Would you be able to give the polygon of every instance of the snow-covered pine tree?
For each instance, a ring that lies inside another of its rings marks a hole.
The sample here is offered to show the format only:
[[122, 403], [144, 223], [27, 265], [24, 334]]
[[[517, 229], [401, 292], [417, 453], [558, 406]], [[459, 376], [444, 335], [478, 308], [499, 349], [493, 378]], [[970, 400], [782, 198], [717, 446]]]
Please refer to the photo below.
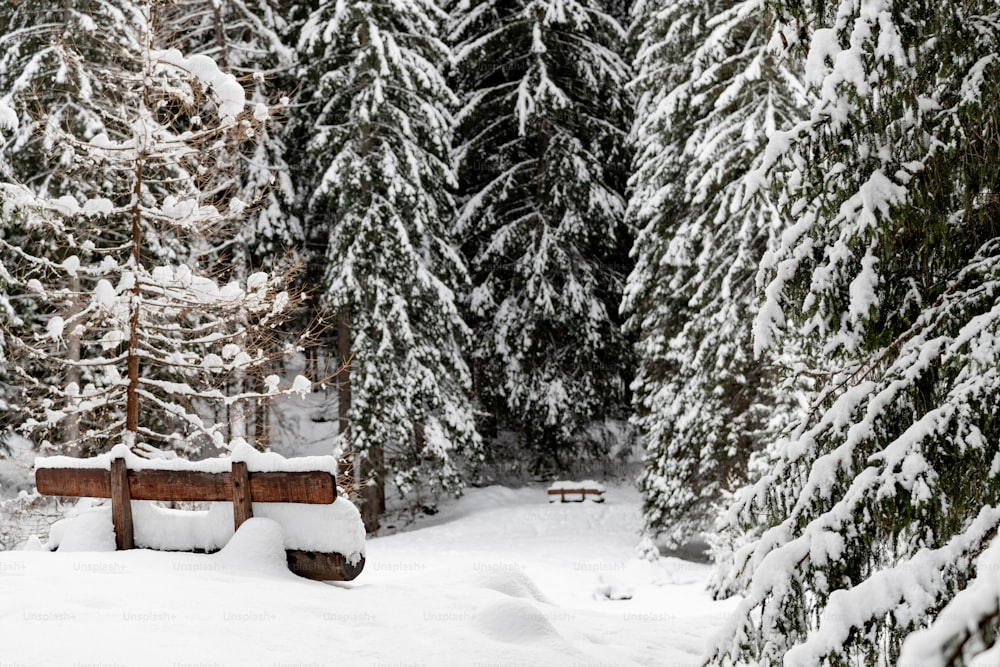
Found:
[[625, 26], [629, 24], [631, 10], [634, 5], [633, 0], [602, 0], [601, 5], [606, 12], [618, 21], [620, 25]]
[[929, 627], [910, 634], [904, 641], [898, 665], [919, 665], [923, 667], [966, 667], [973, 664], [980, 665], [991, 665], [1000, 655], [997, 631], [1000, 626], [1000, 550], [1000, 540], [994, 538], [988, 548], [975, 560], [976, 576], [938, 613]]
[[[56, 199], [82, 187], [100, 188], [103, 175], [95, 173], [68, 173], [63, 162], [71, 154], [54, 145], [52, 127], [79, 135], [95, 135], [102, 131], [103, 119], [90, 103], [95, 99], [110, 97], [109, 82], [101, 79], [99, 65], [106, 65], [113, 50], [108, 48], [98, 25], [120, 25], [127, 20], [128, 6], [118, 0], [58, 4], [41, 0], [0, 4], [0, 89], [0, 100], [16, 113], [17, 122], [3, 138], [0, 180], [25, 183], [33, 192]], [[56, 258], [63, 250], [25, 229], [23, 214], [5, 219], [3, 239], [28, 252]], [[15, 321], [28, 326], [44, 327], [47, 317], [44, 311], [34, 311], [34, 302], [19, 298]], [[133, 32], [116, 30], [111, 41], [116, 48], [135, 49]], [[42, 381], [42, 369], [35, 369], [33, 376]], [[70, 341], [71, 354], [79, 353], [74, 341]], [[7, 189], [7, 203], [16, 196]], [[15, 392], [11, 397], [24, 398], [23, 392]], [[68, 48], [70, 36], [74, 48]]]
[[[741, 494], [727, 516], [731, 530], [751, 533], [719, 591], [745, 595], [707, 660], [729, 665], [897, 664], [903, 639], [938, 616], [949, 647], [936, 658], [962, 665], [983, 646], [968, 635], [993, 642], [997, 618], [987, 610], [966, 607], [966, 623], [954, 624], [956, 606], [941, 609], [969, 584], [973, 561], [995, 539], [1000, 522], [1000, 442], [998, 357], [1000, 246], [996, 231], [1000, 215], [1000, 42], [1000, 6], [989, 0], [951, 0], [937, 3], [780, 3], [780, 10], [800, 29], [782, 34], [791, 49], [805, 55], [806, 76], [819, 95], [808, 119], [772, 136], [763, 165], [751, 178], [768, 179], [793, 224], [761, 265], [768, 282], [756, 325], [757, 344], [771, 347], [781, 332], [799, 333], [808, 344], [808, 372], [822, 380], [810, 414], [778, 450], [773, 469]], [[928, 657], [941, 632], [926, 642], [917, 639], [909, 656]]]
[[[0, 4], [0, 99], [18, 114], [19, 125], [4, 138], [5, 159], [23, 176], [29, 176], [27, 183], [34, 191], [61, 197], [71, 187], [65, 177], [50, 136], [38, 121], [75, 132], [99, 132], [103, 121], [90, 106], [91, 99], [107, 95], [107, 89], [114, 83], [100, 79], [94, 65], [107, 62], [109, 54], [107, 34], [99, 29], [98, 25], [118, 25], [127, 20], [129, 5], [122, 0], [87, 0], [71, 3], [55, 3], [44, 0], [26, 0]], [[130, 48], [131, 33], [114, 34], [110, 40], [113, 47]], [[45, 109], [44, 117], [37, 109]]]
[[[214, 189], [207, 192], [200, 187], [216, 182], [210, 170], [216, 152], [229, 151], [232, 143], [246, 141], [271, 113], [264, 105], [247, 106], [244, 88], [207, 56], [184, 57], [177, 49], [158, 49], [157, 2], [122, 5], [108, 14], [80, 15], [80, 26], [113, 25], [116, 39], [101, 50], [75, 51], [72, 41], [57, 33], [58, 63], [69, 62], [105, 84], [99, 89], [77, 90], [78, 78], [67, 78], [67, 95], [84, 98], [94, 125], [50, 122], [28, 86], [13, 89], [10, 97], [43, 133], [39, 144], [54, 147], [65, 195], [23, 191], [28, 207], [21, 225], [28, 244], [6, 237], [0, 240], [3, 266], [9, 270], [19, 309], [43, 315], [13, 321], [8, 339], [13, 369], [25, 390], [33, 395], [23, 427], [82, 454], [123, 442], [148, 454], [163, 445], [192, 455], [207, 445], [219, 447], [241, 434], [240, 424], [228, 425], [228, 408], [257, 396], [231, 395], [220, 390], [233, 374], [248, 375], [268, 359], [261, 351], [291, 300], [275, 278], [259, 272], [248, 277], [244, 285], [215, 283], [218, 252], [193, 253], [208, 238], [219, 238], [218, 227], [244, 213], [242, 202]], [[11, 160], [4, 173], [17, 178], [24, 161]], [[268, 393], [278, 392], [277, 377], [265, 381]], [[302, 379], [294, 388], [304, 392], [310, 383]], [[46, 77], [45, 62], [39, 61], [38, 76]], [[41, 173], [28, 169], [24, 180]], [[112, 3], [97, 3], [104, 12]]]
[[477, 371], [477, 396], [501, 427], [522, 433], [523, 447], [535, 469], [562, 469], [583, 454], [584, 431], [593, 421], [621, 416], [626, 399], [630, 355], [616, 319], [631, 238], [624, 224], [624, 187], [629, 158], [626, 146], [629, 106], [624, 88], [630, 73], [619, 54], [624, 31], [596, 0], [490, 0], [483, 2], [460, 1], [452, 12], [451, 38], [456, 45], [455, 81], [464, 101], [457, 123], [456, 158], [463, 203], [457, 225], [475, 284], [468, 304], [475, 330], [472, 355]]
[[[11, 279], [4, 264], [0, 260], [0, 415], [4, 415], [3, 425], [0, 429], [0, 443], [3, 443], [8, 429], [13, 426], [8, 415], [11, 409], [8, 401], [11, 395], [15, 393], [14, 386], [10, 383], [7, 368], [6, 343], [3, 324], [13, 321], [16, 317], [13, 306], [10, 300], [9, 287]], [[0, 100], [0, 143], [5, 136], [17, 128], [18, 122], [16, 113]], [[0, 236], [8, 236], [16, 209], [7, 200], [6, 193], [0, 192], [0, 204], [9, 204], [0, 208]], [[4, 181], [3, 172], [0, 171], [0, 188]], [[0, 161], [0, 170], [4, 166]]]
[[787, 59], [774, 35], [775, 14], [763, 0], [726, 0], [702, 1], [644, 0], [634, 6], [633, 36], [637, 43], [633, 85], [638, 101], [633, 137], [636, 147], [628, 219], [639, 231], [633, 252], [636, 263], [627, 285], [622, 309], [629, 317], [626, 328], [637, 335], [638, 374], [634, 386], [635, 421], [647, 451], [640, 485], [643, 493], [646, 529], [676, 546], [713, 526], [723, 497], [748, 481], [750, 454], [762, 449], [786, 420], [790, 405], [777, 389], [770, 357], [754, 357], [751, 326], [757, 295], [754, 279], [761, 256], [782, 232], [783, 218], [769, 199], [747, 200], [744, 176], [761, 162], [769, 135], [804, 116], [806, 97], [797, 58]]
[[[345, 358], [353, 359], [345, 413], [350, 433], [343, 433], [345, 450], [355, 457], [361, 478], [391, 479], [402, 491], [421, 486], [461, 487], [455, 454], [477, 452], [480, 445], [471, 410], [469, 370], [460, 352], [468, 330], [458, 311], [456, 293], [468, 284], [466, 269], [451, 237], [454, 177], [449, 162], [453, 96], [441, 73], [449, 54], [438, 34], [443, 15], [433, 0], [364, 2], [321, 2], [302, 30], [299, 50], [308, 84], [303, 87], [301, 119], [308, 124], [310, 182], [305, 182], [306, 223], [324, 266], [322, 301], [327, 312], [340, 323], [338, 334]], [[385, 500], [378, 487], [365, 508], [369, 527]]]

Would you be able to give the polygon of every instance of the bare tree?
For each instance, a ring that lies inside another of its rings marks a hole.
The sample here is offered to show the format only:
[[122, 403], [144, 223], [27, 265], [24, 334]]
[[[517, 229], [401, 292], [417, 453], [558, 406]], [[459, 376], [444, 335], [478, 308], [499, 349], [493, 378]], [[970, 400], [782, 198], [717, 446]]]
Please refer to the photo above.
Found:
[[[263, 102], [248, 103], [244, 86], [210, 57], [162, 48], [157, 1], [124, 6], [117, 28], [122, 35], [97, 62], [67, 43], [61, 45], [67, 59], [102, 81], [115, 81], [87, 100], [91, 116], [100, 120], [97, 132], [45, 122], [44, 107], [35, 106], [44, 142], [59, 151], [61, 168], [79, 176], [74, 189], [57, 197], [41, 193], [31, 196], [22, 225], [32, 244], [0, 243], [0, 250], [18, 301], [42, 316], [15, 320], [8, 328], [12, 371], [33, 395], [23, 427], [82, 454], [121, 442], [152, 455], [160, 446], [192, 455], [248, 436], [246, 405], [281, 391], [279, 378], [268, 371], [275, 348], [274, 329], [294, 308], [298, 299], [286, 274], [253, 273], [231, 281], [226, 249], [254, 204], [237, 196], [235, 165], [228, 158], [259, 135], [274, 111]], [[305, 393], [312, 384], [301, 376], [287, 389]]]

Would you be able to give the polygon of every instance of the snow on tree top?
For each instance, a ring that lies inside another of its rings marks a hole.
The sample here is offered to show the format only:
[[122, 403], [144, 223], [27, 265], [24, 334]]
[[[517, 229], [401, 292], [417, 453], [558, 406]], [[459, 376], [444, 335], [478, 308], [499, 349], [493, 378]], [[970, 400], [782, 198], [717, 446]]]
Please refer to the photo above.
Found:
[[140, 457], [123, 444], [116, 445], [110, 452], [86, 459], [64, 456], [36, 457], [34, 469], [52, 468], [101, 469], [110, 470], [112, 459], [124, 458], [129, 470], [154, 470], [197, 471], [213, 473], [231, 472], [233, 462], [245, 462], [249, 472], [287, 472], [324, 471], [337, 475], [337, 459], [333, 456], [310, 456], [288, 459], [274, 452], [259, 452], [244, 441], [237, 439], [228, 455], [199, 461], [193, 461], [181, 458], [159, 459], [148, 459]]
[[199, 81], [205, 89], [211, 88], [217, 97], [219, 105], [218, 110], [220, 118], [224, 123], [235, 120], [246, 104], [246, 92], [235, 77], [221, 70], [215, 60], [206, 55], [195, 55], [186, 59], [177, 48], [157, 51], [152, 54], [153, 59], [163, 63], [173, 65], [187, 71]]

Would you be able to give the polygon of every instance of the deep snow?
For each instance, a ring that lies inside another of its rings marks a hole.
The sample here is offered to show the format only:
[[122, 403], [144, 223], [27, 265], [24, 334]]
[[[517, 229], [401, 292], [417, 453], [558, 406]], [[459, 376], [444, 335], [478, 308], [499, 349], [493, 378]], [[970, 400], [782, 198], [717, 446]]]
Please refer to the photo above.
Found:
[[265, 519], [248, 522], [222, 553], [207, 555], [147, 551], [88, 553], [0, 552], [0, 664], [10, 665], [386, 665], [653, 665], [672, 667], [697, 664], [706, 640], [734, 607], [733, 602], [712, 602], [703, 589], [710, 567], [668, 557], [653, 563], [633, 558], [640, 523], [639, 496], [632, 488], [609, 486], [604, 504], [548, 504], [543, 486], [514, 490], [498, 487], [469, 490], [463, 499], [446, 503], [436, 516], [420, 519], [403, 532], [368, 540], [366, 569], [354, 582], [335, 584], [307, 581], [274, 564], [275, 524]]

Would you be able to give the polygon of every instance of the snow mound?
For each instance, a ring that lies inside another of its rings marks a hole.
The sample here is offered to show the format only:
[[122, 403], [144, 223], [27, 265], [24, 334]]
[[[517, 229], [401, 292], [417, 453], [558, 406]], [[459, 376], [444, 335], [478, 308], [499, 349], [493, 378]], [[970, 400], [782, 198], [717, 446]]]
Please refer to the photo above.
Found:
[[211, 557], [229, 567], [261, 573], [278, 573], [289, 574], [284, 544], [284, 535], [281, 527], [275, 520], [263, 518], [251, 518], [243, 523], [223, 549]]
[[694, 563], [671, 557], [649, 560], [642, 558], [633, 558], [628, 560], [621, 571], [609, 572], [599, 576], [597, 585], [594, 590], [595, 599], [624, 600], [631, 599], [636, 589], [651, 586], [660, 587], [692, 584], [704, 580], [712, 566]]
[[253, 503], [254, 515], [275, 520], [285, 529], [285, 548], [298, 550], [342, 553], [354, 564], [365, 555], [366, 532], [359, 511], [350, 501], [343, 497], [337, 497], [332, 504], [309, 505], [297, 503]]
[[633, 571], [638, 577], [649, 576], [648, 581], [657, 585], [683, 585], [692, 584], [704, 580], [708, 573], [712, 571], [712, 565], [705, 563], [697, 563], [673, 557], [667, 557], [651, 563], [637, 558]]
[[27, 540], [13, 547], [15, 551], [22, 551], [39, 552], [44, 550], [44, 546], [40, 538], [36, 535], [30, 535]]
[[616, 577], [606, 577], [602, 575], [599, 579], [599, 583], [594, 592], [594, 599], [619, 600], [628, 600], [632, 599], [635, 590], [634, 586]]
[[530, 603], [519, 600], [504, 600], [491, 604], [482, 610], [475, 621], [478, 629], [491, 638], [504, 642], [521, 644], [540, 640], [560, 637], [559, 633], [545, 616]]
[[[365, 555], [365, 530], [357, 508], [349, 500], [339, 497], [330, 505], [309, 505], [297, 503], [253, 503], [254, 517], [274, 521], [279, 525], [284, 549], [343, 554], [354, 565]], [[160, 507], [153, 501], [132, 501], [134, 540], [138, 548], [172, 551], [201, 550], [211, 552], [224, 548], [233, 536], [233, 511], [231, 502], [212, 503], [207, 510], [183, 510]], [[109, 550], [102, 547], [86, 548], [86, 544], [104, 545], [109, 536], [113, 551], [114, 539], [110, 507], [89, 507], [94, 501], [86, 498], [74, 512], [75, 516], [57, 522], [51, 527], [47, 549], [63, 549], [67, 536], [71, 541], [67, 550], [90, 551]], [[95, 533], [89, 537], [84, 534], [89, 531]]]
[[91, 509], [71, 518], [64, 519], [55, 523], [51, 528], [49, 542], [50, 546], [57, 546], [59, 551], [67, 552], [102, 551], [116, 551], [116, 544], [110, 507]]
[[531, 579], [521, 572], [502, 572], [483, 575], [477, 578], [477, 583], [484, 588], [489, 589], [510, 597], [526, 599], [548, 604], [553, 604], [539, 589]]
[[162, 507], [151, 501], [132, 501], [133, 525], [135, 542], [138, 547], [170, 551], [201, 550], [211, 552], [220, 550], [234, 535], [232, 503], [214, 503], [206, 510], [183, 510]]

